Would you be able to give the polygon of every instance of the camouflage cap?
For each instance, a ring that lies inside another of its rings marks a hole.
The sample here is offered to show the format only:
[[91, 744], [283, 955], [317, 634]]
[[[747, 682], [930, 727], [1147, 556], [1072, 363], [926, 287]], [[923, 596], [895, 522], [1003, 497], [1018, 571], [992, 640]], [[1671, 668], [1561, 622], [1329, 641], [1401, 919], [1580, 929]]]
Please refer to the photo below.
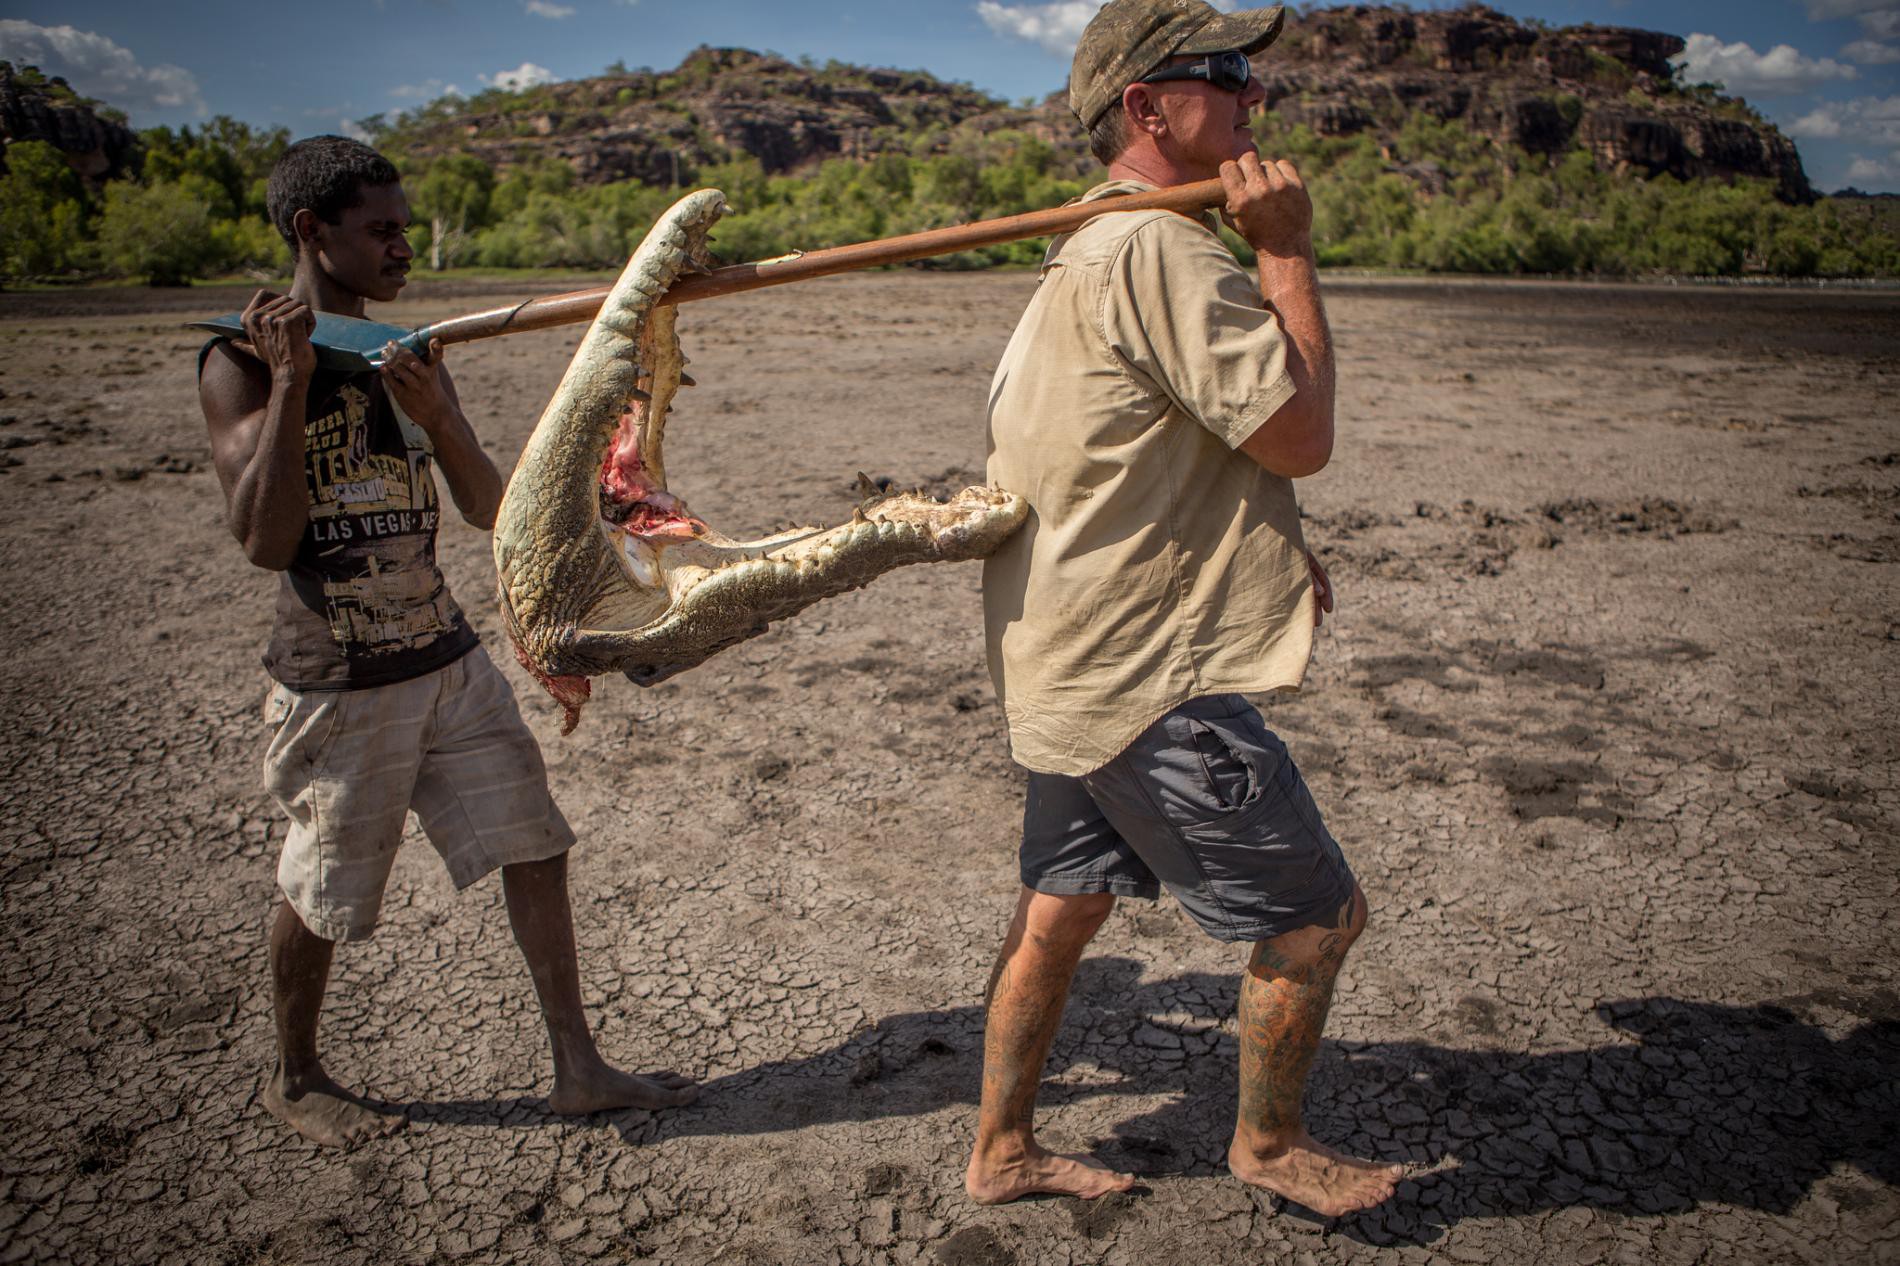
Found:
[[1285, 13], [1281, 6], [1222, 14], [1202, 0], [1110, 0], [1089, 23], [1076, 48], [1070, 78], [1070, 108], [1086, 127], [1092, 127], [1109, 108], [1119, 102], [1126, 87], [1178, 55], [1195, 55], [1237, 49], [1251, 56], [1269, 46], [1280, 33]]

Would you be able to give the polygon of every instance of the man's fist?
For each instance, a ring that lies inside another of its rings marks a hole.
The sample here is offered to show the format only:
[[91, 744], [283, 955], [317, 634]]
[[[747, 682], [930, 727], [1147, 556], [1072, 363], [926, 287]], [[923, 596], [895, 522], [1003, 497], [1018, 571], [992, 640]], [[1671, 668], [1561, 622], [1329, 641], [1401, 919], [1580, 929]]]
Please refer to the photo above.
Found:
[[274, 377], [307, 381], [315, 369], [316, 355], [309, 338], [315, 326], [314, 313], [307, 305], [291, 296], [260, 290], [255, 294], [241, 316], [247, 338], [233, 341], [236, 346], [263, 361]]
[[381, 372], [386, 388], [413, 422], [432, 434], [451, 414], [448, 397], [442, 386], [440, 370], [442, 347], [440, 340], [432, 340], [427, 361], [392, 341], [384, 347], [385, 360]]
[[1229, 225], [1258, 252], [1281, 257], [1301, 256], [1310, 252], [1312, 209], [1310, 198], [1293, 163], [1284, 159], [1262, 162], [1256, 154], [1248, 153], [1222, 164], [1219, 172], [1227, 194], [1224, 212]]

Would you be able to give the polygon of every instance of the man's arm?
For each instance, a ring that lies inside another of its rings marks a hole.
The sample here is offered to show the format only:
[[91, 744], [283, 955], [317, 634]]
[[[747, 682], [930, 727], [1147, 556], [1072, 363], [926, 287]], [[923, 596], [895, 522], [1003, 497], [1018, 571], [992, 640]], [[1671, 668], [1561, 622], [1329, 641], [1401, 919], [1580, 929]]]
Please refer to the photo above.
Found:
[[201, 407], [208, 426], [213, 459], [226, 500], [228, 525], [253, 565], [278, 571], [291, 566], [309, 518], [305, 470], [305, 406], [316, 357], [308, 337], [315, 318], [306, 304], [261, 290], [253, 298], [242, 316], [248, 338], [241, 344], [219, 343], [207, 355], [199, 383]]
[[1311, 202], [1292, 163], [1282, 159], [1265, 165], [1254, 154], [1221, 165], [1221, 176], [1227, 191], [1226, 213], [1236, 230], [1254, 248], [1262, 299], [1277, 313], [1288, 336], [1287, 370], [1295, 385], [1295, 393], [1240, 445], [1241, 450], [1270, 472], [1294, 479], [1315, 474], [1329, 462], [1333, 446], [1335, 375], [1332, 342], [1320, 296], [1311, 236]]
[[466, 522], [484, 531], [492, 530], [504, 488], [501, 475], [480, 444], [462, 410], [452, 379], [443, 365], [441, 342], [432, 342], [428, 363], [392, 343], [385, 348], [387, 359], [382, 371], [387, 389], [409, 417], [430, 435], [437, 463], [448, 482], [451, 497]]

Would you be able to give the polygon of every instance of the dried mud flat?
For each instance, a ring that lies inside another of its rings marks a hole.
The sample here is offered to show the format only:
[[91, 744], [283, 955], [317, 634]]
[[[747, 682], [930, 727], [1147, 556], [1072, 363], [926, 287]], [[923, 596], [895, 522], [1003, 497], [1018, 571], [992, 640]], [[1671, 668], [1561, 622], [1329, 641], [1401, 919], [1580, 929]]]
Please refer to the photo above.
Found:
[[[270, 577], [248, 568], [224, 527], [196, 406], [184, 314], [239, 306], [234, 292], [0, 297], [0, 761], [8, 772], [0, 842], [0, 1251], [4, 1261], [1007, 1263], [1900, 1261], [1900, 954], [1896, 954], [1900, 608], [1900, 298], [1891, 293], [1355, 283], [1331, 287], [1343, 390], [1338, 458], [1301, 496], [1341, 596], [1303, 695], [1266, 700], [1370, 893], [1375, 919], [1348, 968], [1310, 1094], [1316, 1134], [1419, 1169], [1387, 1210], [1320, 1224], [1226, 1177], [1237, 960], [1170, 907], [1123, 903], [1082, 969], [1041, 1102], [1044, 1137], [1144, 1172], [1135, 1196], [978, 1209], [960, 1190], [978, 1080], [982, 987], [1012, 899], [1019, 790], [982, 662], [976, 566], [909, 570], [821, 607], [655, 690], [605, 680], [575, 736], [501, 650], [486, 537], [458, 523], [443, 532], [444, 567], [545, 743], [557, 795], [580, 833], [573, 887], [586, 991], [611, 1056], [704, 1078], [698, 1106], [567, 1123], [543, 1111], [549, 1060], [493, 880], [457, 898], [418, 835], [400, 857], [378, 938], [340, 953], [325, 1030], [331, 1070], [407, 1109], [407, 1130], [346, 1156], [319, 1153], [265, 1116], [256, 1094], [271, 1053], [263, 938], [279, 826], [258, 785]], [[727, 531], [848, 514], [857, 470], [907, 485], [956, 482], [981, 469], [987, 377], [1033, 280], [900, 274], [834, 280], [686, 309], [684, 334], [698, 380], [668, 434], [676, 488]], [[506, 469], [576, 340], [557, 332], [457, 349], [453, 362], [473, 421]], [[408, 322], [503, 299], [463, 288], [384, 310]]]

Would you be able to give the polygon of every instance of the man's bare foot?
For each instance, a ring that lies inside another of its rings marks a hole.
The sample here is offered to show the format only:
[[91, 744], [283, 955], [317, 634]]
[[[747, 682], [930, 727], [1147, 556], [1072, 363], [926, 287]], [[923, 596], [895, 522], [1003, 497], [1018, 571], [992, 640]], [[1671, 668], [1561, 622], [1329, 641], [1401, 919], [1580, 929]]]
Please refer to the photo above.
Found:
[[314, 1075], [288, 1081], [281, 1067], [276, 1070], [263, 1091], [262, 1100], [267, 1110], [309, 1139], [321, 1145], [348, 1150], [362, 1142], [394, 1132], [406, 1123], [403, 1116], [373, 1108], [340, 1086], [320, 1070]]
[[699, 1095], [698, 1084], [670, 1070], [641, 1075], [628, 1074], [601, 1062], [590, 1069], [568, 1074], [557, 1073], [555, 1086], [548, 1099], [549, 1110], [561, 1115], [578, 1115], [624, 1108], [655, 1109], [682, 1106], [693, 1102]]
[[1270, 1155], [1261, 1155], [1243, 1147], [1238, 1140], [1229, 1148], [1229, 1170], [1241, 1180], [1276, 1193], [1330, 1218], [1377, 1206], [1392, 1197], [1403, 1174], [1403, 1167], [1359, 1160], [1344, 1155], [1313, 1140], [1303, 1129], [1291, 1145]]
[[966, 1174], [966, 1192], [979, 1204], [991, 1205], [1005, 1203], [1033, 1194], [1066, 1195], [1090, 1200], [1114, 1192], [1128, 1190], [1136, 1182], [1132, 1175], [1116, 1172], [1088, 1156], [1054, 1154], [1032, 1145], [1032, 1151], [1007, 1158], [984, 1157], [981, 1153], [973, 1155]]

